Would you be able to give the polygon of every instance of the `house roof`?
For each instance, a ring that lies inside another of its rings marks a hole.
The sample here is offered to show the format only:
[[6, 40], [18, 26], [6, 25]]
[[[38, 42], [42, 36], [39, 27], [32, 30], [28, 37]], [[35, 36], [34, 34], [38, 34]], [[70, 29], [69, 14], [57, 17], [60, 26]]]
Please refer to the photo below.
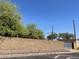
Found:
[[66, 39], [60, 40], [59, 38], [59, 41], [70, 42], [76, 42], [76, 40], [74, 39]]

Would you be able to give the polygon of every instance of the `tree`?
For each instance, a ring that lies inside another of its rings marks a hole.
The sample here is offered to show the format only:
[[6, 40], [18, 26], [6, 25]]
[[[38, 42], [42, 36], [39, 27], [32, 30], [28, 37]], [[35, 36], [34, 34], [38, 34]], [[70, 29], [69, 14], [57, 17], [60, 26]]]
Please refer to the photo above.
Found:
[[27, 26], [27, 28], [24, 27], [21, 23], [21, 16], [16, 8], [17, 7], [8, 0], [0, 0], [0, 35], [5, 36], [14, 37], [18, 36], [19, 37], [28, 38], [26, 37], [31, 38], [40, 39], [44, 38], [44, 35], [42, 31], [37, 28], [35, 24], [31, 24]]
[[18, 37], [27, 38], [28, 38], [29, 32], [27, 29], [27, 27], [26, 29], [23, 25], [22, 27], [19, 28], [21, 28], [18, 33]]
[[36, 34], [35, 36], [36, 29], [36, 25], [34, 24], [28, 24], [27, 27], [28, 33], [29, 31], [28, 38], [35, 38]]
[[58, 35], [55, 33], [51, 34], [50, 34], [46, 37], [50, 40], [56, 39]]
[[69, 39], [74, 38], [74, 35], [69, 33], [61, 33], [60, 32], [59, 37], [62, 37], [64, 39]]
[[21, 17], [17, 10], [15, 5], [9, 2], [9, 0], [0, 0], [0, 35], [7, 36], [17, 36], [17, 35], [22, 29], [22, 25], [20, 21]]
[[37, 28], [38, 39], [44, 39], [44, 35], [43, 31], [42, 31], [38, 29]]
[[27, 29], [29, 33], [28, 36], [28, 38], [39, 39], [44, 39], [44, 33], [40, 30], [37, 28], [35, 24], [29, 24], [28, 26], [27, 24]]

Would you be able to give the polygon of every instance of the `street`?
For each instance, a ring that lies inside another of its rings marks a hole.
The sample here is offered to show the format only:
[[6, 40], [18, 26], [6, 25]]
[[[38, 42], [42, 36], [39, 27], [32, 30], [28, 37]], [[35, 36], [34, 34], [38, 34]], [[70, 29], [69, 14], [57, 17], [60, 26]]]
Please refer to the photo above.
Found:
[[24, 57], [20, 57], [8, 58], [2, 58], [5, 59], [79, 59], [79, 53], [72, 53], [68, 54], [52, 54], [48, 55], [36, 56], [32, 56]]

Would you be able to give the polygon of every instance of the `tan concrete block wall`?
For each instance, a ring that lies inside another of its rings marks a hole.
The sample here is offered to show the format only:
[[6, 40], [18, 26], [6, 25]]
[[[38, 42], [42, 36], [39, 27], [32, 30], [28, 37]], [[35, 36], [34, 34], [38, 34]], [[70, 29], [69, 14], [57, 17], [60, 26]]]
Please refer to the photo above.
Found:
[[75, 49], [79, 48], [79, 42], [74, 42], [74, 45]]
[[[19, 53], [24, 52], [45, 52], [58, 51], [64, 49], [64, 43], [59, 41], [55, 41], [41, 40], [30, 39], [18, 38], [19, 39], [13, 38], [6, 38], [4, 42], [0, 45], [0, 53], [4, 53], [2, 52], [3, 50], [5, 54], [7, 52], [11, 53], [12, 51], [14, 53], [15, 52]], [[8, 51], [5, 51], [6, 50]]]
[[74, 49], [77, 49], [77, 46], [75, 41], [74, 44]]

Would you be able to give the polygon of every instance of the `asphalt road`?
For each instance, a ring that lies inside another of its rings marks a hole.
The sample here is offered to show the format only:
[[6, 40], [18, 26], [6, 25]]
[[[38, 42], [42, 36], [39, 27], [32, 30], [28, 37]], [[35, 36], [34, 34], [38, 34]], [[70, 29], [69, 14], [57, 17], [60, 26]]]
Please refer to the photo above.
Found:
[[54, 54], [48, 55], [36, 56], [32, 56], [24, 57], [20, 57], [8, 58], [4, 58], [7, 59], [79, 59], [79, 53], [74, 53], [70, 54]]

